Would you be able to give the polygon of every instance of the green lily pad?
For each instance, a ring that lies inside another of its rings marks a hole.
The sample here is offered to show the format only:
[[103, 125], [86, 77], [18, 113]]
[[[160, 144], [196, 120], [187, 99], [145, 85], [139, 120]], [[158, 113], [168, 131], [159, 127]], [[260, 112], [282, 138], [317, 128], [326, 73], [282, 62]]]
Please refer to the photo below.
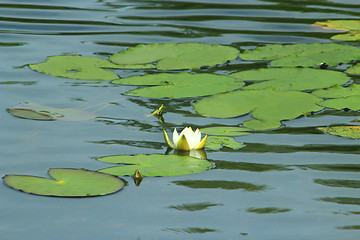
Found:
[[157, 154], [147, 155], [139, 154], [132, 156], [124, 155], [108, 156], [100, 158], [97, 160], [109, 163], [123, 164], [123, 165], [114, 167], [106, 168], [98, 171], [101, 172], [113, 175], [120, 176], [130, 176], [138, 169], [140, 170], [143, 176], [151, 177], [156, 176], [172, 176], [192, 174], [201, 172], [212, 168], [212, 165], [209, 161], [187, 156], [169, 155], [163, 155]]
[[204, 96], [234, 90], [244, 86], [244, 82], [227, 76], [203, 73], [203, 74], [180, 73], [176, 74], [166, 73], [162, 73], [158, 74], [152, 74], [141, 76], [134, 76], [113, 81], [111, 83], [127, 85], [136, 85], [153, 86], [151, 87], [141, 88], [126, 92], [125, 95], [146, 97], [153, 98], [180, 98]]
[[28, 102], [16, 107], [7, 109], [8, 112], [14, 116], [27, 119], [38, 120], [53, 120], [74, 121], [84, 121], [94, 119], [98, 116], [96, 116], [83, 110], [70, 108], [60, 109]]
[[122, 180], [116, 177], [102, 173], [90, 171], [83, 169], [52, 168], [54, 169], [49, 169], [48, 173], [53, 179], [32, 176], [18, 175], [7, 175], [3, 177], [3, 181], [10, 187], [24, 192], [38, 195], [62, 197], [81, 197], [102, 196], [116, 192], [123, 188], [125, 184]]
[[322, 89], [312, 92], [312, 94], [318, 97], [325, 98], [336, 98], [347, 97], [351, 96], [360, 95], [360, 85], [358, 84], [352, 84], [347, 87], [342, 87], [338, 85], [332, 87], [325, 90]]
[[322, 127], [316, 128], [326, 133], [328, 133], [332, 135], [335, 135], [347, 138], [358, 139], [360, 139], [360, 126], [336, 126], [332, 127]]
[[354, 66], [352, 66], [348, 68], [346, 72], [349, 74], [354, 75], [360, 75], [360, 63], [358, 63]]
[[210, 117], [219, 118], [232, 118], [250, 113], [255, 119], [245, 121], [243, 125], [248, 128], [259, 130], [275, 128], [281, 125], [280, 121], [285, 120], [290, 120], [309, 113], [322, 110], [324, 108], [316, 104], [322, 100], [322, 99], [308, 93], [296, 91], [280, 91], [270, 88], [257, 90], [244, 90], [215, 95], [208, 98], [202, 99], [195, 104], [195, 109], [199, 114]]
[[272, 87], [276, 89], [283, 90], [309, 90], [323, 88], [327, 88], [333, 86], [337, 84], [341, 85], [347, 83], [350, 79], [346, 74], [336, 71], [316, 69], [306, 68], [269, 68], [267, 69], [263, 69], [243, 71], [231, 74], [230, 76], [238, 79], [244, 81], [250, 81], [255, 83], [250, 85], [243, 88], [244, 89], [263, 89], [268, 87]]
[[117, 79], [120, 77], [109, 70], [103, 68], [120, 69], [132, 69], [149, 68], [153, 68], [153, 65], [120, 65], [114, 64], [105, 59], [102, 59], [94, 57], [84, 57], [77, 55], [60, 55], [58, 56], [54, 56], [48, 57], [46, 61], [41, 63], [35, 64], [30, 64], [29, 67], [36, 71], [55, 76], [77, 79], [86, 80], [93, 80], [97, 81], [104, 80], [112, 80]]
[[206, 128], [201, 128], [200, 131], [201, 133], [209, 135], [229, 136], [237, 136], [246, 135], [250, 134], [250, 133], [246, 131], [251, 131], [251, 129], [240, 127], [210, 127]]
[[327, 20], [329, 21], [321, 22], [317, 22], [313, 25], [316, 25], [334, 29], [345, 30], [343, 31], [348, 31], [348, 33], [342, 34], [338, 34], [332, 37], [331, 38], [331, 39], [345, 41], [359, 41], [360, 39], [360, 21], [358, 20]]
[[247, 50], [239, 56], [245, 60], [262, 60], [268, 61], [272, 60], [270, 64], [274, 67], [294, 67], [298, 66], [309, 67], [315, 67], [325, 63], [330, 66], [335, 66], [341, 63], [348, 63], [354, 60], [360, 60], [360, 48], [333, 43], [319, 44], [321, 43], [313, 43], [311, 44], [304, 44], [282, 45], [276, 44], [259, 47], [251, 51]]
[[236, 149], [243, 147], [245, 145], [242, 143], [238, 143], [240, 142], [235, 141], [233, 137], [217, 136], [208, 136], [206, 144], [206, 148], [217, 150], [221, 148], [221, 146], [224, 146], [229, 148]]
[[110, 57], [110, 61], [111, 61], [117, 64], [143, 64], [156, 62], [156, 68], [160, 70], [171, 70], [194, 69], [204, 66], [213, 66], [218, 64], [222, 64], [228, 61], [231, 61], [237, 58], [239, 51], [235, 48], [227, 46], [217, 45], [209, 45], [197, 43], [168, 43], [160, 44], [155, 43], [151, 44], [141, 44], [115, 54]]
[[318, 90], [312, 93], [313, 94], [320, 97], [325, 98], [330, 98], [332, 99], [327, 99], [319, 103], [318, 104], [322, 106], [339, 110], [346, 109], [350, 109], [354, 111], [356, 111], [360, 110], [360, 85], [358, 84], [353, 84], [347, 87], [335, 86], [331, 88], [324, 90]]

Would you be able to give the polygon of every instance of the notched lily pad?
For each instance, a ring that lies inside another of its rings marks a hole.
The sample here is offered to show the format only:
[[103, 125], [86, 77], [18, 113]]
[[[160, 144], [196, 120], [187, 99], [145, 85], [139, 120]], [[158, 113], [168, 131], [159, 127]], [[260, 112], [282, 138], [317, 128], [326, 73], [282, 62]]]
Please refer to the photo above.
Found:
[[322, 106], [339, 110], [345, 109], [349, 109], [355, 111], [356, 111], [360, 110], [360, 85], [358, 84], [353, 84], [347, 87], [335, 86], [331, 88], [324, 90], [318, 90], [312, 93], [313, 94], [320, 97], [325, 98], [329, 98], [319, 103], [318, 104]]
[[206, 73], [200, 74], [180, 73], [176, 74], [164, 73], [152, 74], [141, 76], [135, 76], [112, 81], [113, 84], [134, 85], [153, 86], [151, 87], [141, 88], [126, 92], [125, 95], [146, 97], [155, 98], [181, 98], [205, 96], [237, 89], [243, 87], [245, 82], [226, 76]]
[[23, 104], [16, 107], [10, 108], [6, 110], [14, 116], [27, 119], [38, 120], [53, 120], [74, 121], [84, 121], [94, 119], [98, 116], [96, 116], [83, 110], [78, 109], [68, 108], [63, 109], [46, 106], [28, 102]]
[[206, 146], [206, 148], [217, 150], [221, 148], [221, 146], [223, 146], [234, 149], [238, 149], [244, 146], [244, 144], [239, 142], [235, 141], [233, 137], [219, 136], [208, 136]]
[[156, 63], [156, 68], [160, 70], [171, 70], [194, 69], [204, 66], [213, 66], [218, 64], [222, 64], [228, 61], [231, 61], [237, 58], [239, 51], [235, 48], [227, 46], [217, 45], [209, 45], [197, 43], [168, 43], [160, 44], [155, 43], [151, 44], [141, 44], [115, 54], [109, 60], [117, 64], [137, 64]]
[[143, 176], [151, 177], [158, 176], [172, 176], [192, 174], [204, 171], [212, 168], [212, 164], [208, 161], [186, 156], [153, 154], [151, 155], [138, 154], [133, 156], [123, 155], [108, 156], [100, 158], [97, 160], [109, 163], [122, 164], [121, 166], [112, 167], [99, 170], [101, 172], [113, 175], [120, 176], [131, 176], [137, 169], [140, 170]]
[[350, 79], [347, 75], [341, 72], [336, 71], [316, 69], [306, 68], [270, 68], [266, 69], [262, 69], [243, 71], [231, 74], [230, 76], [239, 79], [239, 80], [253, 82], [253, 84], [247, 86], [242, 89], [262, 89], [270, 87], [281, 90], [310, 90], [314, 89], [327, 88], [336, 85], [336, 84], [341, 85], [347, 83]]
[[243, 125], [248, 128], [259, 130], [275, 128], [281, 125], [280, 121], [285, 120], [290, 120], [309, 113], [319, 111], [324, 108], [316, 104], [322, 101], [322, 99], [308, 93], [293, 91], [280, 91], [270, 88], [266, 89], [258, 90], [249, 90], [235, 91], [227, 93], [215, 95], [208, 98], [202, 99], [195, 104], [195, 110], [200, 114], [208, 117], [221, 118], [230, 118], [244, 115], [250, 113], [255, 119], [245, 121]]
[[101, 196], [117, 192], [122, 189], [125, 185], [124, 181], [114, 176], [109, 175], [97, 172], [90, 171], [83, 169], [52, 168], [54, 169], [49, 169], [48, 173], [53, 179], [32, 176], [18, 175], [7, 175], [3, 177], [3, 181], [10, 187], [24, 192], [38, 195], [60, 197], [86, 197]]
[[359, 41], [360, 39], [360, 21], [358, 20], [327, 20], [329, 21], [321, 22], [317, 22], [313, 25], [316, 25], [334, 29], [345, 30], [343, 31], [348, 31], [348, 33], [342, 34], [338, 34], [334, 36], [331, 37], [331, 39], [345, 41]]
[[332, 127], [322, 127], [316, 128], [324, 132], [329, 134], [343, 137], [348, 138], [356, 139], [360, 139], [360, 126], [336, 126]]
[[107, 60], [94, 57], [83, 57], [79, 55], [60, 55], [58, 56], [52, 56], [48, 57], [46, 61], [41, 63], [35, 64], [30, 64], [29, 67], [36, 71], [55, 76], [69, 78], [85, 80], [92, 80], [96, 81], [105, 80], [112, 80], [117, 79], [120, 77], [112, 71], [105, 69], [138, 69], [153, 68], [153, 65], [119, 65], [112, 63]]
[[298, 66], [309, 67], [318, 67], [324, 63], [330, 66], [335, 66], [341, 63], [347, 63], [358, 60], [360, 59], [360, 48], [333, 43], [327, 43], [323, 44], [319, 43], [314, 43], [310, 44], [302, 44], [284, 45], [276, 44], [259, 47], [251, 51], [247, 50], [239, 56], [245, 60], [250, 60], [271, 61], [271, 66], [284, 67], [294, 67]]

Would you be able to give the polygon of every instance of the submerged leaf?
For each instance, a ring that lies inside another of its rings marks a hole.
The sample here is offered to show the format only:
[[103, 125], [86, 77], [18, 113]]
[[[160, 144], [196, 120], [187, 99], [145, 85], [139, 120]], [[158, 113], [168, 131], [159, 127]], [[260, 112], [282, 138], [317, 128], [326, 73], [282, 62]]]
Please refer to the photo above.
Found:
[[200, 129], [201, 132], [208, 135], [230, 136], [237, 136], [246, 135], [250, 134], [250, 133], [246, 131], [251, 131], [251, 129], [239, 127], [207, 127], [209, 128], [204, 128]]
[[264, 60], [268, 61], [271, 60], [271, 66], [291, 67], [302, 66], [304, 67], [319, 66], [325, 63], [330, 66], [335, 66], [340, 63], [347, 63], [358, 60], [360, 59], [360, 48], [333, 43], [326, 43], [324, 44], [316, 43], [310, 44], [302, 44], [284, 45], [276, 44], [259, 47], [251, 51], [247, 50], [239, 56], [245, 60]]
[[119, 176], [129, 175], [129, 176], [133, 175], [136, 170], [141, 171], [142, 175], [147, 177], [160, 176], [172, 176], [192, 174], [204, 171], [212, 168], [212, 164], [208, 161], [199, 159], [193, 157], [173, 155], [162, 155], [158, 154], [148, 155], [139, 154], [134, 156], [122, 155], [108, 156], [97, 159], [100, 161], [111, 163], [124, 164], [120, 166], [112, 167], [99, 170], [101, 172]]
[[110, 61], [119, 64], [143, 64], [156, 62], [156, 68], [160, 70], [170, 70], [193, 69], [199, 68], [203, 66], [212, 66], [236, 59], [238, 55], [239, 51], [235, 48], [227, 46], [217, 45], [209, 45], [197, 43], [168, 43], [160, 44], [154, 43], [152, 44], [141, 44], [115, 54], [110, 57]]
[[112, 80], [120, 78], [116, 74], [111, 71], [103, 69], [106, 68], [118, 69], [125, 68], [135, 69], [144, 68], [150, 68], [154, 65], [120, 65], [114, 64], [105, 59], [102, 59], [94, 57], [83, 57], [79, 55], [60, 55], [58, 56], [52, 56], [48, 57], [46, 61], [41, 63], [35, 64], [30, 64], [29, 67], [36, 71], [55, 76], [77, 79], [86, 80], [93, 80], [97, 81], [102, 80]]
[[358, 20], [327, 20], [329, 21], [321, 22], [317, 22], [313, 25], [323, 26], [329, 28], [342, 30], [350, 32], [349, 33], [334, 35], [336, 36], [334, 36], [330, 38], [335, 40], [350, 41], [359, 41], [360, 39], [360, 21]]
[[146, 97], [155, 98], [181, 98], [205, 96], [237, 89], [243, 87], [245, 82], [226, 76], [206, 73], [200, 74], [180, 73], [176, 74], [164, 73], [159, 74], [152, 74], [141, 76], [134, 76], [113, 81], [112, 83], [127, 85], [134, 85], [153, 86], [151, 87], [141, 88], [126, 92], [125, 95]]
[[236, 149], [243, 147], [245, 145], [242, 143], [238, 143], [240, 142], [235, 141], [233, 137], [217, 136], [209, 136], [206, 144], [206, 148], [208, 148], [217, 150], [221, 148], [221, 146], [224, 146], [229, 148]]
[[48, 171], [48, 174], [55, 179], [52, 179], [32, 176], [16, 175], [7, 175], [3, 177], [3, 181], [9, 186], [13, 188], [24, 192], [38, 195], [62, 197], [81, 197], [100, 196], [110, 194], [118, 191], [125, 186], [124, 182], [119, 178], [109, 175], [97, 172], [90, 171], [83, 169], [79, 169], [53, 168]]
[[70, 108], [60, 109], [28, 102], [19, 106], [12, 108], [7, 109], [8, 112], [14, 116], [22, 118], [37, 120], [53, 120], [74, 121], [84, 121], [94, 119], [98, 116], [96, 116], [83, 110]]
[[270, 88], [259, 90], [249, 90], [235, 91], [227, 93], [215, 95], [208, 98], [202, 99], [195, 104], [195, 109], [199, 114], [210, 117], [221, 118], [232, 118], [250, 113], [256, 119], [245, 121], [243, 125], [249, 128], [258, 130], [275, 128], [280, 126], [282, 120], [291, 120], [308, 113], [322, 110], [324, 108], [315, 104], [323, 100], [308, 93], [293, 91], [279, 91]]
[[336, 126], [332, 127], [322, 127], [316, 128], [326, 133], [328, 133], [332, 135], [335, 135], [348, 138], [356, 139], [360, 139], [360, 126]]
[[323, 88], [327, 88], [333, 86], [337, 84], [341, 85], [347, 83], [350, 79], [347, 75], [341, 72], [336, 71], [315, 69], [307, 68], [269, 68], [267, 69], [263, 69], [243, 71], [231, 74], [230, 76], [238, 79], [244, 81], [249, 81], [254, 83], [243, 88], [244, 89], [263, 89], [269, 87], [281, 90], [309, 90]]

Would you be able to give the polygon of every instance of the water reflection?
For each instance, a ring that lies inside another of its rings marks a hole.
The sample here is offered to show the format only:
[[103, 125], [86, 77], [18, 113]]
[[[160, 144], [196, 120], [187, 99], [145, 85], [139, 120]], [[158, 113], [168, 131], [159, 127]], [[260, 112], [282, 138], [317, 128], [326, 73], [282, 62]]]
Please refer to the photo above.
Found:
[[182, 211], [198, 211], [207, 209], [210, 207], [219, 206], [223, 206], [223, 204], [218, 204], [207, 202], [202, 202], [198, 203], [185, 204], [170, 206], [167, 208], [174, 209]]
[[172, 183], [183, 186], [191, 188], [200, 188], [213, 189], [211, 188], [218, 189], [231, 190], [242, 189], [248, 191], [263, 191], [268, 189], [269, 188], [265, 185], [256, 185], [251, 183], [235, 181], [220, 181], [222, 180], [217, 181], [195, 180], [185, 180], [181, 181], [173, 181]]
[[276, 171], [289, 171], [293, 170], [285, 165], [277, 164], [261, 164], [257, 163], [241, 162], [226, 161], [218, 160], [210, 160], [216, 165], [215, 169], [236, 170], [250, 171], [255, 172]]
[[328, 197], [324, 198], [317, 199], [319, 200], [327, 202], [331, 202], [341, 204], [347, 204], [356, 205], [360, 205], [360, 198], [343, 197], [335, 197], [333, 198]]
[[308, 169], [320, 171], [327, 171], [346, 172], [360, 172], [360, 164], [308, 164], [304, 165], [292, 165], [298, 167], [304, 170], [308, 170]]
[[219, 230], [206, 228], [192, 227], [188, 227], [190, 228], [166, 228], [165, 231], [171, 231], [176, 233], [180, 233], [197, 234], [202, 234], [210, 232], [216, 232]]
[[314, 182], [325, 186], [333, 187], [337, 187], [354, 188], [360, 188], [360, 181], [358, 180], [350, 180], [332, 179], [314, 179]]
[[291, 209], [283, 208], [271, 207], [268, 207], [264, 208], [249, 208], [248, 207], [247, 212], [250, 212], [260, 214], [278, 213], [288, 212], [292, 210]]
[[187, 151], [183, 151], [170, 148], [168, 148], [165, 153], [164, 155], [169, 155], [174, 149], [174, 155], [185, 156], [189, 156], [194, 157], [200, 159], [207, 160], [207, 155], [204, 149], [193, 150]]
[[86, 141], [90, 143], [101, 144], [116, 144], [125, 145], [133, 147], [147, 148], [156, 149], [163, 149], [165, 144], [163, 143], [147, 141], [142, 141], [124, 140], [105, 140], [101, 141]]

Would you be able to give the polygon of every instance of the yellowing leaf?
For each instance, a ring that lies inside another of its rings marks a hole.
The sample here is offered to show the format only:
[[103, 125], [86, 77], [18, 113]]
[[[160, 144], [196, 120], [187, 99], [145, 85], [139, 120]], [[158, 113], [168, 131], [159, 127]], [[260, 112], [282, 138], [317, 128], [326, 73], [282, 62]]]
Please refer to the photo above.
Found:
[[360, 126], [336, 126], [332, 127], [322, 127], [316, 128], [326, 133], [328, 133], [332, 135], [335, 135], [347, 138], [358, 139], [360, 139]]

